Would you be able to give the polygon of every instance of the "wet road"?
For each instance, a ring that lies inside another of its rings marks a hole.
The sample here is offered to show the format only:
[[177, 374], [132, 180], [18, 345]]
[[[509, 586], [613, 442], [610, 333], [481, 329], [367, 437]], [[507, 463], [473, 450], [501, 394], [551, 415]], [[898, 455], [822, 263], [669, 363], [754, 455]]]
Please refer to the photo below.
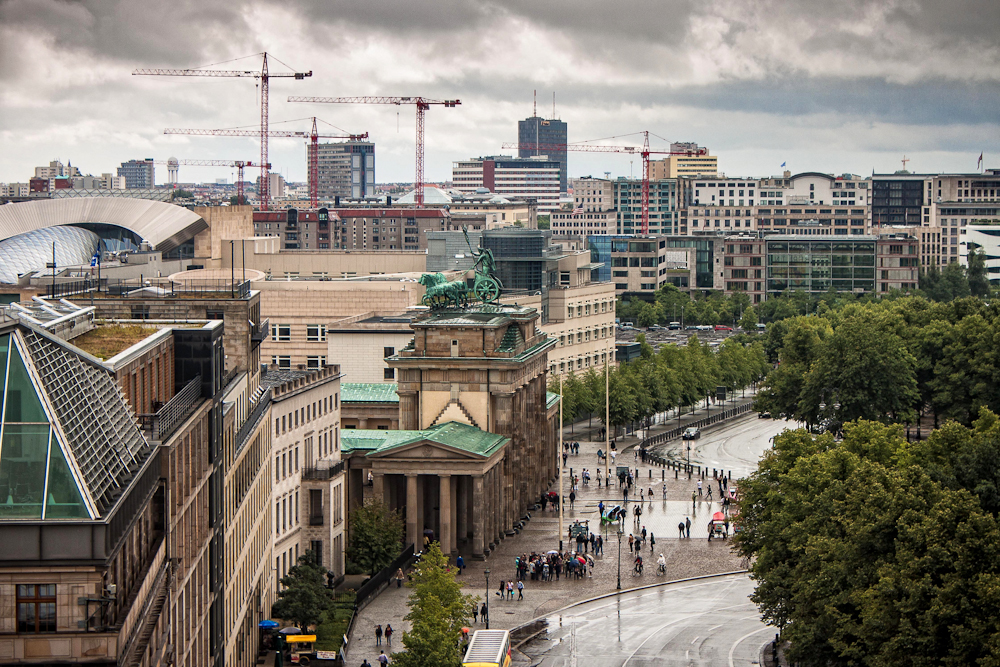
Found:
[[690, 666], [745, 666], [757, 664], [761, 646], [774, 637], [774, 630], [763, 623], [749, 597], [754, 587], [747, 576], [741, 574], [673, 584], [620, 594], [616, 596], [578, 605], [547, 618], [548, 630], [520, 648], [534, 667], [637, 667], [677, 665]]
[[691, 445], [690, 462], [710, 469], [719, 468], [732, 472], [733, 478], [738, 479], [755, 470], [759, 459], [765, 451], [771, 447], [771, 440], [787, 428], [796, 428], [800, 426], [798, 422], [772, 419], [759, 419], [756, 413], [750, 413], [742, 418], [703, 430], [700, 439], [690, 441], [674, 440], [655, 451], [675, 460], [687, 461], [687, 445]]

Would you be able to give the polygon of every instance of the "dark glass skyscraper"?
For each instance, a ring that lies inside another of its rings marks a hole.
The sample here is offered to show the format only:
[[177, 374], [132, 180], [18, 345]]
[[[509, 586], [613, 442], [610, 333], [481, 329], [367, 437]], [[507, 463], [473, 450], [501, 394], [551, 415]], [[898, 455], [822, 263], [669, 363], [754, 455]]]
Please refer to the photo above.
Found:
[[[561, 120], [549, 119], [549, 120], [534, 116], [518, 122], [518, 143], [523, 144], [558, 144], [563, 145], [567, 143], [567, 124]], [[567, 167], [567, 156], [565, 151], [560, 151], [525, 149], [519, 149], [518, 157], [525, 158], [537, 155], [548, 155], [551, 160], [560, 162], [560, 192], [564, 194], [568, 190]]]

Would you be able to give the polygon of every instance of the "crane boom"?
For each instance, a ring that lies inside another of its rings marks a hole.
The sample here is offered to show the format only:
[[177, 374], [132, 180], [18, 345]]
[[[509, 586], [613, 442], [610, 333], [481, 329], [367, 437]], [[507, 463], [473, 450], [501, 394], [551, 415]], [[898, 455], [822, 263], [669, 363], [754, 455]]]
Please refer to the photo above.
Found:
[[416, 153], [415, 176], [415, 199], [417, 208], [422, 208], [424, 203], [424, 150], [425, 114], [431, 105], [441, 105], [447, 108], [453, 108], [461, 104], [461, 100], [434, 100], [422, 97], [379, 96], [330, 97], [290, 96], [287, 101], [292, 102], [327, 103], [400, 105], [411, 104], [416, 106]]
[[[256, 130], [226, 129], [194, 129], [168, 128], [164, 130], [164, 134], [176, 134], [210, 136], [259, 136], [260, 132]], [[278, 138], [310, 138], [314, 135], [308, 131], [268, 130], [268, 136]], [[339, 139], [345, 139], [357, 141], [367, 140], [368, 132], [360, 134], [337, 135], [329, 134], [316, 134], [316, 138]]]
[[649, 233], [649, 156], [653, 154], [658, 155], [675, 155], [692, 156], [707, 155], [707, 149], [672, 151], [673, 150], [650, 149], [649, 144], [649, 131], [643, 131], [644, 143], [643, 147], [627, 146], [612, 146], [589, 144], [540, 144], [531, 142], [517, 143], [502, 143], [502, 149], [511, 149], [541, 151], [564, 152], [570, 151], [579, 152], [623, 153], [642, 156], [643, 164], [642, 191], [642, 216], [641, 231], [644, 235]]
[[154, 68], [150, 69], [137, 69], [132, 72], [133, 75], [217, 77], [252, 77], [260, 80], [261, 92], [261, 116], [259, 136], [261, 149], [261, 157], [260, 161], [261, 177], [260, 191], [261, 195], [261, 210], [268, 210], [270, 198], [269, 189], [268, 132], [269, 96], [269, 79], [274, 77], [301, 80], [312, 76], [312, 72], [283, 72], [272, 74], [268, 71], [267, 53], [263, 52], [261, 71], [247, 70], [173, 69]]

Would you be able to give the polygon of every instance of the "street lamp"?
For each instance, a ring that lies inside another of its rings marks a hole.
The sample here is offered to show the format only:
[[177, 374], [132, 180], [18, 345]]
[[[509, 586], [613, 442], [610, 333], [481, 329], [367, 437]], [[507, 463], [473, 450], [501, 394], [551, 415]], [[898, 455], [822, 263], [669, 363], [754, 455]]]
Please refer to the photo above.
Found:
[[489, 578], [490, 570], [486, 569], [484, 573], [486, 578], [486, 596], [485, 594], [486, 602], [485, 600], [486, 608], [486, 617], [485, 621], [487, 631], [489, 628], [489, 595], [490, 591], [489, 582]]
[[621, 516], [619, 517], [618, 534], [618, 555], [617, 578], [617, 589], [621, 591], [621, 577], [620, 573], [621, 557], [621, 548], [622, 538], [624, 530]]

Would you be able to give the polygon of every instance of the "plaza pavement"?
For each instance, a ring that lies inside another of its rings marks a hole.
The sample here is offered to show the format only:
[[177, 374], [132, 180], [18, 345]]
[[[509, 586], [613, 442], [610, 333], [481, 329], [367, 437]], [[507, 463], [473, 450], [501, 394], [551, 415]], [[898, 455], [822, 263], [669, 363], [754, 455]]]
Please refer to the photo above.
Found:
[[[548, 582], [525, 580], [524, 600], [503, 600], [495, 594], [501, 578], [516, 580], [514, 559], [521, 555], [558, 549], [559, 519], [557, 510], [536, 511], [519, 534], [505, 538], [486, 560], [475, 560], [463, 551], [466, 567], [459, 579], [467, 594], [479, 596], [481, 602], [489, 596], [490, 628], [509, 629], [573, 603], [616, 590], [618, 579], [618, 541], [615, 524], [600, 527], [598, 504], [602, 499], [606, 507], [623, 503], [616, 479], [610, 490], [603, 482], [599, 489], [596, 482], [597, 450], [605, 448], [605, 442], [586, 439], [596, 438], [601, 424], [596, 419], [592, 428], [582, 422], [564, 429], [564, 442], [580, 442], [580, 454], [569, 455], [563, 471], [565, 495], [569, 495], [569, 470], [576, 474], [586, 467], [593, 474], [589, 486], [580, 482], [572, 510], [567, 502], [564, 508], [564, 533], [575, 520], [589, 520], [591, 531], [604, 535], [604, 553], [595, 557], [594, 575], [579, 579], [562, 578]], [[744, 569], [740, 558], [730, 551], [730, 541], [707, 540], [707, 523], [714, 512], [722, 510], [716, 483], [711, 504], [704, 495], [692, 504], [691, 495], [697, 488], [697, 474], [688, 479], [683, 472], [674, 477], [674, 471], [638, 462], [632, 451], [638, 437], [617, 437], [617, 465], [632, 467], [644, 489], [653, 482], [654, 500], [645, 500], [639, 529], [631, 518], [638, 487], [631, 490], [621, 549], [621, 586], [623, 590], [664, 581]], [[402, 619], [407, 613], [408, 587], [397, 588], [394, 582], [358, 614], [349, 643], [349, 665], [360, 665], [365, 658], [375, 666], [380, 647], [375, 646], [374, 626], [390, 624], [394, 630], [392, 650], [402, 650], [402, 635], [411, 625]], [[651, 554], [648, 537], [642, 553], [645, 567], [642, 576], [634, 576], [627, 540], [629, 532], [638, 532], [643, 526], [656, 537], [656, 545]], [[678, 523], [691, 517], [691, 538], [678, 539]], [[662, 552], [667, 560], [667, 575], [656, 577], [656, 556]], [[706, 416], [703, 409], [681, 416], [681, 426]], [[676, 416], [666, 424], [654, 427], [650, 433], [678, 426]], [[575, 550], [576, 543], [564, 538], [563, 550]], [[713, 483], [710, 470], [703, 484], [703, 492]], [[662, 500], [662, 482], [666, 476], [667, 500]], [[486, 591], [485, 569], [490, 569], [489, 582], [491, 590]], [[485, 623], [469, 624], [471, 630], [486, 628]], [[735, 419], [756, 419], [755, 412]], [[710, 437], [710, 426], [703, 437]], [[387, 645], [380, 648], [391, 654]]]

